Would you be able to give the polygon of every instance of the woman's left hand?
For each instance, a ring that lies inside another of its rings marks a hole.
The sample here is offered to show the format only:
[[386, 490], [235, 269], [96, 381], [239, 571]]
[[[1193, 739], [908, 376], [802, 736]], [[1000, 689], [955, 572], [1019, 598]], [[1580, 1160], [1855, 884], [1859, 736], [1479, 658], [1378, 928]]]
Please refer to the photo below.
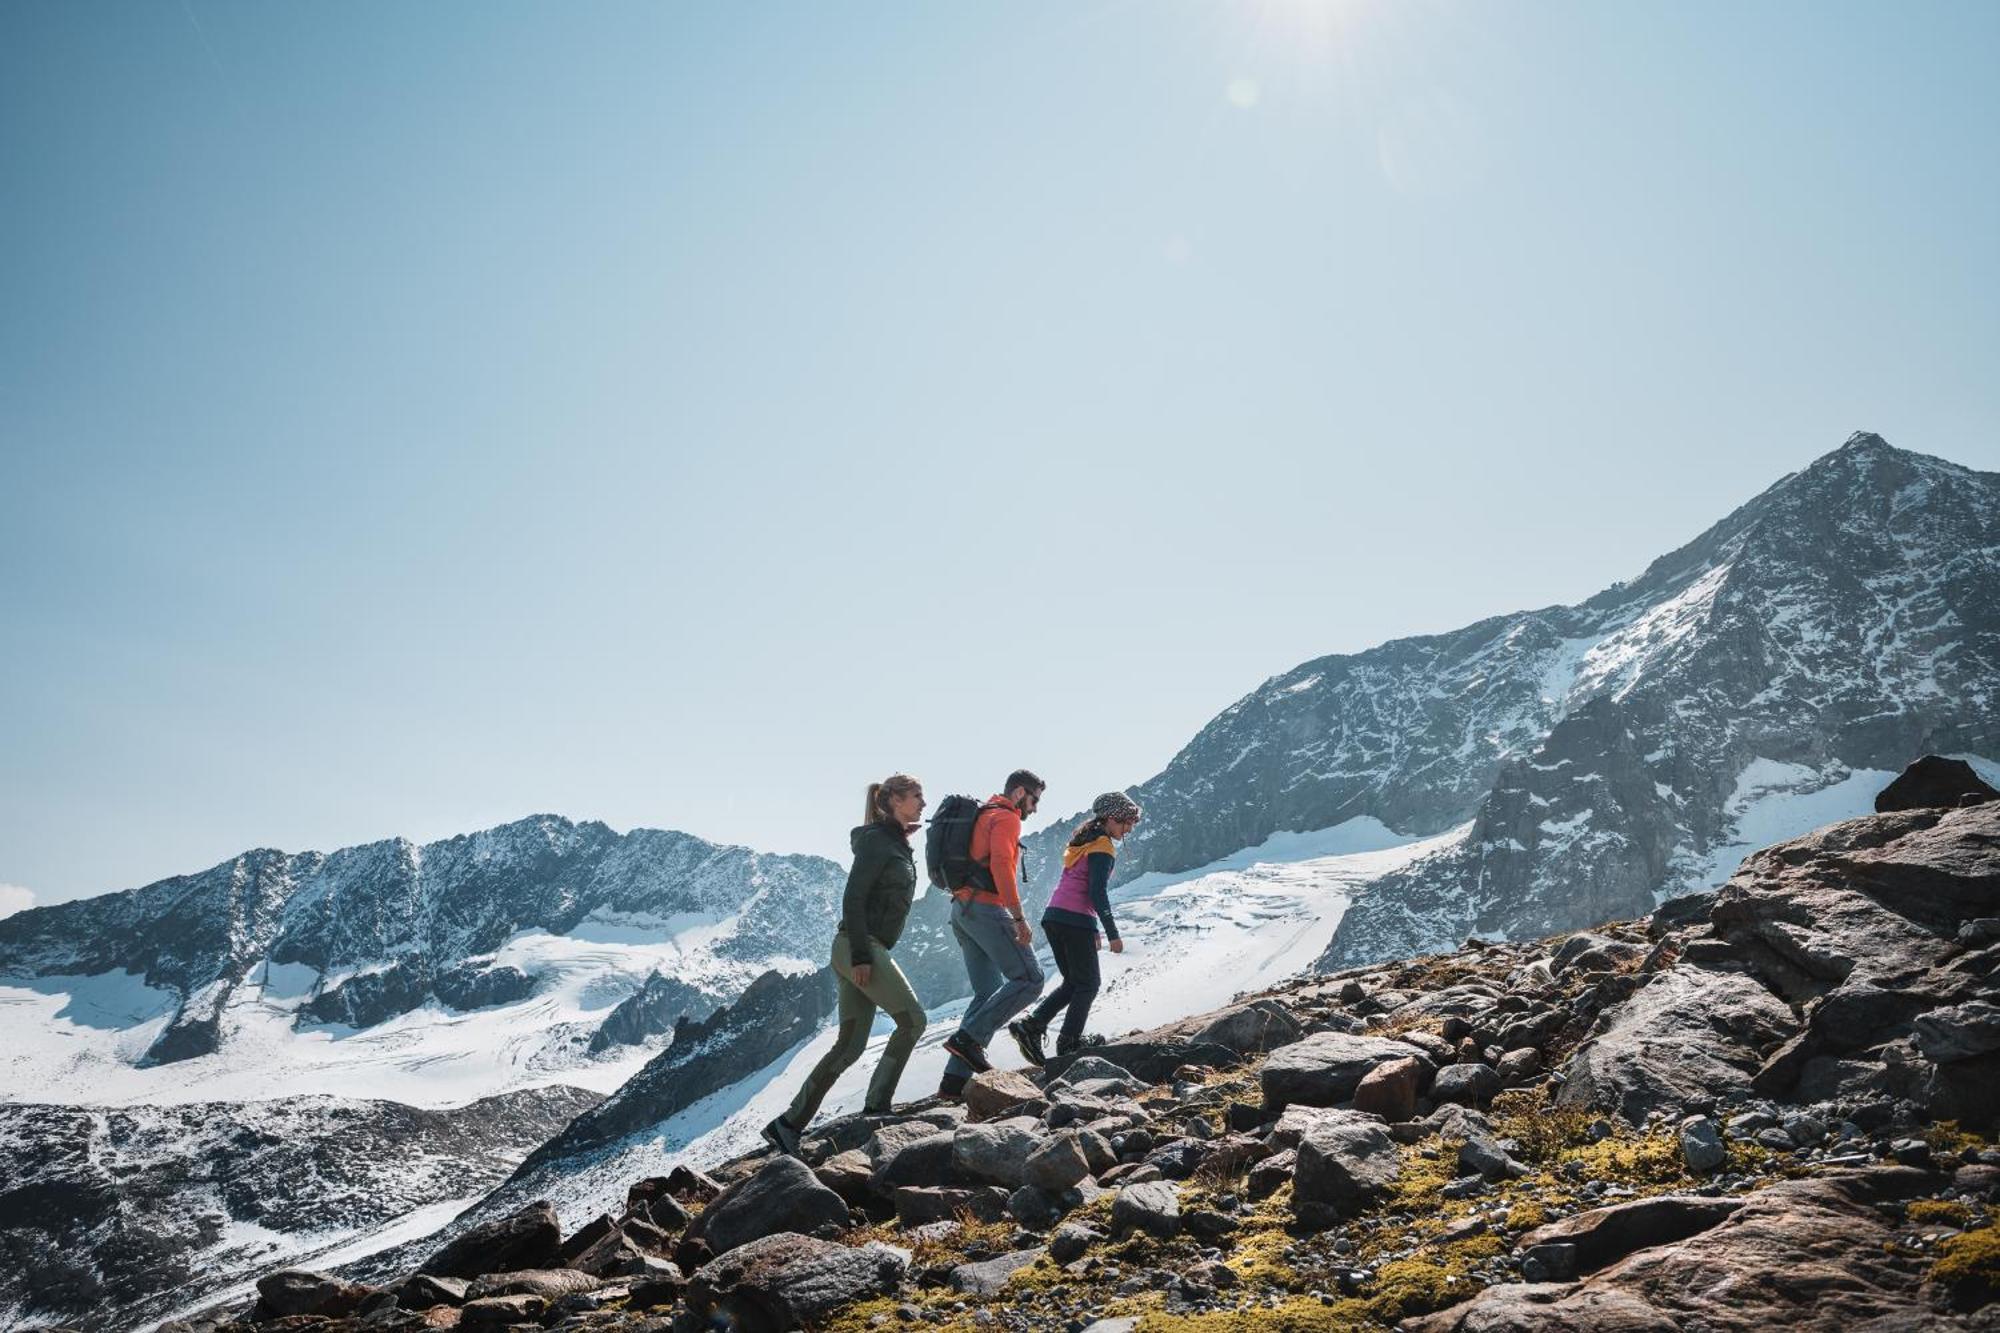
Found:
[[1121, 954], [1124, 952], [1124, 942], [1122, 938], [1111, 940], [1109, 946], [1111, 952]]

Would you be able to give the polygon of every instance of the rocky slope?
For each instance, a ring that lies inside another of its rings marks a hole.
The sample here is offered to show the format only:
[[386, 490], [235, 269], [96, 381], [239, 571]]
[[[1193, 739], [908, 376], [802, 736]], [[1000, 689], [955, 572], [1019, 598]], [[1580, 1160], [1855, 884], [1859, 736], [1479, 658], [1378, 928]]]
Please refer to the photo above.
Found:
[[1895, 810], [1836, 825], [1753, 856], [1718, 892], [1675, 900], [1645, 919], [1532, 942], [1485, 944], [1298, 981], [1167, 1027], [1128, 1035], [1027, 1077], [1003, 1070], [974, 1079], [961, 1106], [928, 1102], [818, 1126], [798, 1160], [753, 1153], [705, 1175], [687, 1168], [631, 1182], [624, 1208], [564, 1233], [552, 1207], [530, 1202], [371, 1285], [296, 1271], [266, 1275], [256, 1304], [189, 1320], [176, 1330], [463, 1328], [837, 1330], [924, 1325], [960, 1329], [1540, 1329], [1993, 1328], [2000, 1285], [2000, 1146], [2000, 803]]
[[308, 1262], [413, 1213], [461, 1202], [500, 1181], [515, 1162], [599, 1101], [598, 1095], [564, 1087], [515, 1092], [447, 1111], [327, 1096], [256, 1103], [114, 1108], [0, 1104], [0, 1155], [8, 1164], [0, 1197], [0, 1327], [73, 1318], [92, 1329], [128, 1328], [187, 1307], [280, 1261]]
[[[1580, 604], [1498, 616], [1448, 634], [1398, 640], [1363, 653], [1314, 659], [1270, 680], [1218, 716], [1158, 775], [1132, 789], [1148, 817], [1120, 854], [1119, 879], [1204, 865], [1284, 831], [1320, 829], [1368, 815], [1407, 835], [1432, 835], [1470, 822], [1460, 846], [1379, 884], [1344, 917], [1324, 961], [1328, 968], [1444, 947], [1473, 932], [1518, 939], [1650, 910], [1661, 897], [1717, 884], [1751, 847], [1837, 818], [1844, 789], [1865, 796], [1914, 752], [2000, 753], [2000, 477], [1892, 448], [1876, 435], [1863, 434], [1776, 485], [1640, 575]], [[1049, 891], [1066, 819], [1030, 844], [1037, 890]]]

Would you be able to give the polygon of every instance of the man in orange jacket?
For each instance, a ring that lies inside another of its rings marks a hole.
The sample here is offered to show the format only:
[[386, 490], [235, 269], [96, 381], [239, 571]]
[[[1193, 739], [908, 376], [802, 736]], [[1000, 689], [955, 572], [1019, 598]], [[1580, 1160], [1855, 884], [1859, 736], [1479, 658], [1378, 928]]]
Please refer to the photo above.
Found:
[[965, 960], [974, 993], [958, 1030], [942, 1044], [949, 1058], [939, 1095], [957, 1098], [970, 1075], [991, 1068], [984, 1049], [991, 1036], [1038, 997], [1045, 979], [1032, 950], [1032, 934], [1019, 899], [1019, 841], [1023, 818], [1033, 815], [1047, 784], [1025, 768], [1009, 775], [1002, 793], [989, 799], [973, 827], [970, 852], [975, 867], [971, 882], [952, 893], [951, 926]]

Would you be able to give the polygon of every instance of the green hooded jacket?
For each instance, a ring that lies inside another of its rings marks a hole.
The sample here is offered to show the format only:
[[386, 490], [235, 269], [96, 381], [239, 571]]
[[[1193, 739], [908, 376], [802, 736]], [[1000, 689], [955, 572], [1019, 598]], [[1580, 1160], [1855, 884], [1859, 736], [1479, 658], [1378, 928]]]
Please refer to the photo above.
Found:
[[849, 838], [855, 856], [843, 895], [841, 931], [847, 934], [851, 967], [871, 964], [871, 939], [892, 949], [901, 935], [916, 889], [913, 845], [898, 829], [881, 822], [854, 828]]

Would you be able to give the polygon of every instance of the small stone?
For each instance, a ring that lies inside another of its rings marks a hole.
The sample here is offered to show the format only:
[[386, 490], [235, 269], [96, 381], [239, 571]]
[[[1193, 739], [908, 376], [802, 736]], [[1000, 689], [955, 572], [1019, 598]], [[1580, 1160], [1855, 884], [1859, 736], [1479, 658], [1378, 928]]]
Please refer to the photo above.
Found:
[[1693, 1116], [1684, 1121], [1680, 1128], [1680, 1148], [1684, 1163], [1690, 1172], [1704, 1174], [1716, 1170], [1725, 1162], [1727, 1154], [1715, 1122], [1704, 1116]]

